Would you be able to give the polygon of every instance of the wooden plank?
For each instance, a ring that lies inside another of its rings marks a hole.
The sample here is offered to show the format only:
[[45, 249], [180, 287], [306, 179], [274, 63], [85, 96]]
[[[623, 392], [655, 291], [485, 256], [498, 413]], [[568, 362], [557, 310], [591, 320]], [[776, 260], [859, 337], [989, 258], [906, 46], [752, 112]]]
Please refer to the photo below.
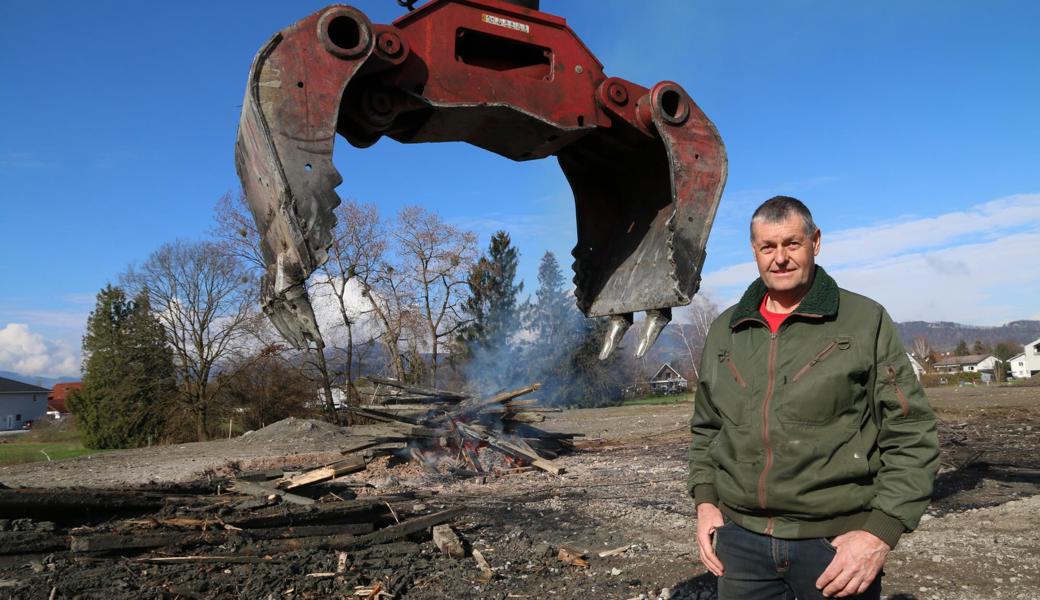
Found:
[[457, 423], [456, 428], [464, 434], [484, 442], [501, 452], [528, 460], [532, 465], [555, 475], [561, 475], [566, 470], [549, 460], [543, 458], [534, 451], [528, 448], [526, 449], [502, 439], [490, 433], [482, 433], [465, 424]]
[[402, 423], [408, 425], [419, 425], [417, 420], [382, 411], [362, 409], [357, 407], [347, 407], [343, 410], [352, 414], [373, 420], [390, 423]]
[[459, 412], [466, 413], [480, 412], [484, 408], [500, 404], [536, 390], [540, 389], [541, 383], [536, 383], [528, 386], [509, 391], [505, 391], [485, 399], [465, 401], [459, 405]]
[[72, 536], [68, 547], [75, 552], [99, 553], [104, 552], [115, 552], [122, 553], [172, 547], [184, 548], [205, 545], [221, 545], [235, 539], [253, 540], [278, 540], [302, 538], [338, 536], [354, 537], [359, 534], [369, 534], [375, 529], [371, 523], [348, 523], [335, 525], [301, 526], [238, 530], [231, 531], [220, 529], [207, 532], [188, 532], [164, 531], [145, 533], [137, 532], [129, 534], [92, 534]]
[[34, 532], [0, 532], [0, 555], [15, 555], [69, 549], [69, 538], [65, 535], [57, 535], [52, 533]]
[[387, 412], [427, 412], [437, 410], [435, 406], [419, 404], [363, 404], [356, 407], [361, 410], [371, 410]]
[[470, 397], [457, 392], [432, 388], [426, 388], [404, 384], [396, 380], [382, 378], [374, 376], [367, 376], [358, 381], [367, 380], [371, 382], [396, 388], [407, 392], [424, 396], [458, 400], [465, 400]]
[[156, 492], [145, 492], [129, 490], [64, 490], [60, 494], [51, 489], [28, 488], [20, 489], [0, 489], [0, 513], [6, 518], [13, 518], [25, 513], [51, 512], [55, 514], [63, 514], [87, 512], [94, 514], [112, 512], [125, 509], [156, 510], [162, 508], [169, 495]]
[[516, 399], [510, 400], [506, 402], [506, 406], [511, 408], [524, 407], [528, 407], [537, 406], [540, 400], [535, 398], [530, 398], [528, 399]]
[[305, 507], [286, 505], [277, 506], [247, 514], [226, 516], [222, 519], [227, 524], [241, 528], [274, 527], [289, 525], [300, 525], [310, 523], [328, 523], [332, 521], [368, 522], [387, 514], [386, 504], [371, 500], [348, 500], [340, 502], [317, 504]]
[[285, 502], [301, 505], [312, 505], [316, 503], [315, 499], [308, 498], [270, 487], [246, 481], [233, 480], [231, 491], [248, 495], [265, 497], [273, 494], [278, 496]]
[[453, 519], [464, 511], [464, 507], [458, 507], [407, 520], [395, 525], [383, 528], [372, 533], [358, 536], [346, 534], [310, 537], [255, 544], [242, 548], [239, 552], [246, 555], [279, 553], [303, 550], [345, 550], [387, 543], [425, 530]]
[[290, 490], [330, 480], [343, 475], [364, 470], [367, 466], [364, 458], [359, 456], [354, 456], [332, 463], [323, 467], [311, 470], [291, 478], [281, 480], [276, 484], [279, 489]]
[[159, 564], [213, 563], [220, 564], [246, 564], [269, 563], [282, 563], [283, 561], [272, 557], [240, 556], [198, 555], [196, 556], [158, 557], [148, 557], [135, 559], [136, 562]]
[[506, 420], [524, 423], [535, 423], [544, 421], [546, 417], [542, 414], [528, 411], [529, 412], [520, 412], [509, 415], [503, 418]]

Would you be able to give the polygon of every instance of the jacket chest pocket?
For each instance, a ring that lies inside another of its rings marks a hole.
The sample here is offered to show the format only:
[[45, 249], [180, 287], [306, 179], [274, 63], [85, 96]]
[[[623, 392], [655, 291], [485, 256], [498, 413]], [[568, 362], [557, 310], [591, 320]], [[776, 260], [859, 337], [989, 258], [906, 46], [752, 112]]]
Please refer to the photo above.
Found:
[[782, 421], [796, 423], [819, 424], [827, 423], [846, 410], [854, 398], [853, 381], [856, 370], [852, 337], [846, 336], [836, 336], [825, 340], [813, 355], [796, 370], [785, 378], [784, 398], [778, 409], [778, 415]]
[[750, 394], [748, 383], [744, 376], [740, 367], [734, 360], [730, 350], [720, 350], [717, 357], [715, 384], [712, 394], [714, 403], [719, 411], [734, 425], [740, 425], [746, 422]]

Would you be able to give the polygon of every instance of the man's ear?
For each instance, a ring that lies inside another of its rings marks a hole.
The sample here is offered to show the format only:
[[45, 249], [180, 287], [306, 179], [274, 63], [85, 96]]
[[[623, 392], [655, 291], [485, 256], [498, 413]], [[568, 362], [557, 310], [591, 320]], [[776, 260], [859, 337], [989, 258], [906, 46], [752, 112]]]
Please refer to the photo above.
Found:
[[812, 237], [813, 253], [814, 256], [818, 256], [820, 250], [821, 244], [821, 231], [818, 227], [814, 233]]

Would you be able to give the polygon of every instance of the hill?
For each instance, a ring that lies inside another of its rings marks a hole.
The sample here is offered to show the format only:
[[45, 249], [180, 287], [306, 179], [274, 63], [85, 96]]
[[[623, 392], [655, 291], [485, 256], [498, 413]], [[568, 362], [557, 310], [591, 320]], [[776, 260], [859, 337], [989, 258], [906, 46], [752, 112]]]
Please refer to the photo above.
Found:
[[0, 377], [2, 377], [45, 388], [52, 388], [57, 383], [77, 381], [79, 379], [72, 377], [55, 377], [33, 376], [21, 375], [13, 372], [0, 370]]
[[993, 345], [999, 342], [1014, 342], [1018, 344], [1024, 344], [1040, 338], [1040, 320], [1020, 320], [1010, 322], [1000, 326], [986, 327], [947, 322], [934, 322], [914, 321], [898, 323], [896, 325], [902, 340], [908, 348], [912, 346], [914, 338], [923, 336], [935, 350], [953, 350], [962, 339], [970, 345], [977, 340]]

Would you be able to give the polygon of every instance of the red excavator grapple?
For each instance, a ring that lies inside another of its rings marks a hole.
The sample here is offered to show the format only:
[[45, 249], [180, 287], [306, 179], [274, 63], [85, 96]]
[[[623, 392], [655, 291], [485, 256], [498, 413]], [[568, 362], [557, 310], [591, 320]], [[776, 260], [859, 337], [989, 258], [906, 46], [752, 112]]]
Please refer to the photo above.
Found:
[[649, 89], [620, 78], [606, 76], [600, 63], [561, 18], [538, 11], [537, 0], [432, 0], [388, 25], [374, 24], [357, 8], [340, 5], [329, 6], [274, 35], [257, 54], [250, 71], [236, 146], [237, 170], [260, 231], [267, 270], [262, 282], [263, 309], [281, 333], [298, 348], [323, 344], [307, 293], [306, 278], [326, 261], [339, 198], [334, 189], [343, 181], [332, 162], [335, 133], [361, 149], [386, 136], [403, 143], [464, 141], [519, 162], [555, 155], [574, 193], [578, 234], [573, 254], [576, 303], [586, 316], [612, 318], [601, 356], [609, 356], [631, 324], [636, 310], [648, 313], [636, 353], [642, 357], [671, 318], [671, 307], [689, 304], [698, 288], [707, 239], [725, 181], [727, 164], [724, 147], [714, 126], [679, 84], [665, 80]]

